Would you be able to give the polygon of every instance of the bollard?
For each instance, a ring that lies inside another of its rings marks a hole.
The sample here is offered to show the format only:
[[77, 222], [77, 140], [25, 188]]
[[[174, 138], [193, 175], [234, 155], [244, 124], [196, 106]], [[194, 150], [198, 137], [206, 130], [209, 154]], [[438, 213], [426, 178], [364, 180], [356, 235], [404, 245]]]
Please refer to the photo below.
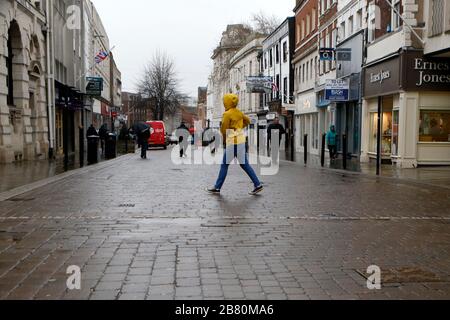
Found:
[[305, 166], [307, 165], [308, 157], [308, 134], [305, 134], [304, 137], [304, 162]]
[[347, 142], [347, 136], [345, 133], [343, 136], [343, 169], [346, 170], [347, 170], [347, 147], [348, 149]]
[[324, 167], [325, 165], [325, 157], [326, 141], [326, 134], [323, 134], [322, 137], [321, 154], [321, 166]]

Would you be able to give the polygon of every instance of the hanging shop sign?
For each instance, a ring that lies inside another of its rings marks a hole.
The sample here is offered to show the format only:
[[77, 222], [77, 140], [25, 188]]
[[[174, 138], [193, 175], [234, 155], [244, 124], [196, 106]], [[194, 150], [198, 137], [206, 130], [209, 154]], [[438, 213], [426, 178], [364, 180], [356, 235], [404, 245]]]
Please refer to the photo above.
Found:
[[248, 88], [246, 89], [252, 93], [272, 93], [273, 79], [272, 77], [258, 77], [254, 76], [256, 77], [247, 77], [246, 83], [247, 87]]
[[344, 79], [330, 79], [326, 81], [325, 94], [325, 99], [329, 101], [342, 101], [344, 102], [349, 100], [349, 86], [350, 88], [349, 82], [347, 79], [343, 80]]
[[335, 49], [333, 48], [321, 48], [319, 49], [320, 61], [333, 61], [335, 58]]
[[87, 77], [86, 80], [87, 84], [86, 89], [86, 95], [99, 96], [100, 96], [103, 90], [103, 78], [99, 77]]

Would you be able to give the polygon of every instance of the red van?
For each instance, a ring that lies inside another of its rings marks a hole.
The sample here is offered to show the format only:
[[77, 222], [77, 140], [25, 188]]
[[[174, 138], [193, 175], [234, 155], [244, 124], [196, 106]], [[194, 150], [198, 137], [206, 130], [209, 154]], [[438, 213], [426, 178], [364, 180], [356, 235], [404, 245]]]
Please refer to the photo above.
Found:
[[149, 139], [149, 147], [161, 147], [165, 149], [167, 149], [166, 133], [165, 125], [163, 121], [150, 121], [146, 123], [151, 126], [151, 135]]

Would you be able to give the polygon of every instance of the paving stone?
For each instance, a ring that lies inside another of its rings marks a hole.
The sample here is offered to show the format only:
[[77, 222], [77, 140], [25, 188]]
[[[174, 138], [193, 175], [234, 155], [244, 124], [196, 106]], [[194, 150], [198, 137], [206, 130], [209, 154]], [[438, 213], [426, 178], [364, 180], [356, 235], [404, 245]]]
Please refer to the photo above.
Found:
[[[445, 211], [450, 205], [450, 188], [395, 179], [376, 179], [363, 175], [347, 175], [282, 162], [278, 175], [263, 177], [268, 187], [259, 198], [249, 198], [247, 178], [238, 168], [231, 168], [222, 196], [214, 198], [202, 191], [217, 175], [218, 166], [176, 166], [171, 162], [169, 150], [151, 152], [152, 165], [139, 161], [135, 154], [110, 161], [107, 170], [115, 173], [111, 177], [102, 169], [93, 168], [65, 179], [63, 188], [61, 183], [49, 184], [20, 196], [34, 200], [12, 203], [5, 201], [0, 204], [0, 230], [8, 230], [0, 235], [20, 237], [14, 246], [3, 246], [0, 238], [0, 299], [175, 299], [324, 299], [449, 299], [450, 293], [447, 277], [442, 282], [421, 284], [400, 283], [387, 285], [382, 293], [369, 292], [365, 286], [365, 279], [355, 272], [375, 263], [383, 268], [400, 267], [429, 270], [430, 266], [441, 276], [450, 274], [448, 236], [450, 229]], [[71, 263], [82, 267], [82, 291], [67, 292], [65, 270]], [[118, 208], [117, 193], [123, 201], [136, 204], [135, 208]], [[29, 215], [33, 211], [33, 219], [8, 222], [8, 217]], [[145, 190], [152, 197], [144, 197], [134, 190]], [[179, 188], [181, 181], [189, 181], [189, 188]], [[68, 220], [47, 218], [56, 215]], [[391, 217], [381, 219], [380, 212]], [[175, 195], [166, 190], [178, 190]]]

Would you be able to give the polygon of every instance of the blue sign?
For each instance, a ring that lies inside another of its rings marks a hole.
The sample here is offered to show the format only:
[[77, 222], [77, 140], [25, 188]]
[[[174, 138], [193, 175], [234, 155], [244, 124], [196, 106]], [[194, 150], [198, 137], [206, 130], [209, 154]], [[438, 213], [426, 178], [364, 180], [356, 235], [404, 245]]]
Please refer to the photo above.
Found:
[[349, 90], [347, 89], [331, 89], [325, 91], [325, 99], [331, 101], [348, 101], [349, 99]]

